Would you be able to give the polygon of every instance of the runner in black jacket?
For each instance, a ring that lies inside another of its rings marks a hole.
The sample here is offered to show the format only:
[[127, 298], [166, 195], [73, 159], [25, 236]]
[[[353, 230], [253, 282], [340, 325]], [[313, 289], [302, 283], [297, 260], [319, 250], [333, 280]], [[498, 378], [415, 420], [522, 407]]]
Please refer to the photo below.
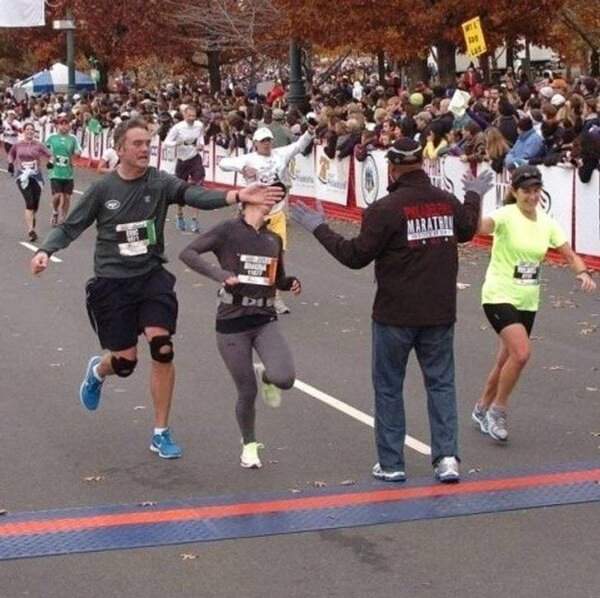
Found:
[[373, 382], [375, 393], [375, 435], [379, 460], [373, 468], [373, 476], [386, 481], [403, 481], [405, 477], [403, 448], [405, 439], [405, 421], [402, 389], [409, 352], [414, 348], [422, 370], [427, 391], [433, 462], [436, 478], [443, 482], [459, 481], [456, 403], [454, 375], [453, 336], [456, 313], [456, 285], [458, 266], [457, 244], [471, 240], [476, 231], [479, 217], [480, 199], [491, 186], [491, 173], [465, 180], [465, 204], [452, 195], [433, 186], [421, 167], [422, 149], [418, 143], [406, 138], [396, 142], [388, 153], [390, 183], [388, 195], [366, 210], [359, 235], [348, 241], [330, 229], [321, 210], [313, 210], [300, 203], [291, 209], [292, 218], [313, 233], [330, 254], [349, 268], [362, 268], [374, 260], [377, 288], [373, 311]]

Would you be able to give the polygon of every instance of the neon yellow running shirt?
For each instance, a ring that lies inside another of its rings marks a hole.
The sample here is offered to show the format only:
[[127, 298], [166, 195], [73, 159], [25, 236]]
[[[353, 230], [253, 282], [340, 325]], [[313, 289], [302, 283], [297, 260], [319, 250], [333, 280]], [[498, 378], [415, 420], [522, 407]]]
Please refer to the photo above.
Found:
[[540, 286], [540, 266], [548, 249], [560, 247], [567, 242], [566, 236], [556, 221], [538, 208], [536, 221], [527, 218], [515, 203], [501, 208], [490, 215], [494, 222], [493, 243], [490, 261], [482, 289], [482, 304], [509, 303], [519, 310], [530, 311], [537, 311], [539, 306]]

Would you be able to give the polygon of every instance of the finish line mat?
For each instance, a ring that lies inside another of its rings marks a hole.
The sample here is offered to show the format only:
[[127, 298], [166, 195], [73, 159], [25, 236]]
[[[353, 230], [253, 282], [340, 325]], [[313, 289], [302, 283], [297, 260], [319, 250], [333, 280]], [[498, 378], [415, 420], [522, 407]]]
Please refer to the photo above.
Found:
[[398, 484], [373, 482], [362, 488], [358, 486], [309, 490], [296, 494], [289, 493], [202, 498], [166, 503], [104, 506], [9, 514], [0, 518], [0, 560], [111, 550], [115, 550], [252, 537], [460, 516], [600, 501], [600, 463], [558, 466], [551, 468], [475, 477], [453, 485], [431, 484], [431, 479]]

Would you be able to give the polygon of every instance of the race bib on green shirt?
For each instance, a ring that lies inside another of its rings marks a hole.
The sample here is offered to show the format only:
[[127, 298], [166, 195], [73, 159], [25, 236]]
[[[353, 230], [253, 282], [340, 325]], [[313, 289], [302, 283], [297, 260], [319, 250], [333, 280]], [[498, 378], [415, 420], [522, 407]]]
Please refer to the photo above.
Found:
[[513, 277], [518, 284], [523, 285], [539, 285], [540, 263], [538, 262], [521, 262], [515, 266]]
[[116, 225], [118, 247], [120, 255], [125, 256], [134, 256], [147, 254], [149, 246], [156, 244], [156, 233], [154, 220], [146, 220], [144, 221]]

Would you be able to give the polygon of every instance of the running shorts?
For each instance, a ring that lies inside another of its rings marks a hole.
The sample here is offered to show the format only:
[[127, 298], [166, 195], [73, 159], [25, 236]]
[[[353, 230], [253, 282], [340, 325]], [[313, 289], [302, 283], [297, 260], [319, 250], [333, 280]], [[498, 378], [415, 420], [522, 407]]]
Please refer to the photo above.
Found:
[[533, 327], [535, 317], [537, 312], [533, 311], [529, 311], [519, 310], [511, 304], [507, 303], [491, 304], [487, 303], [482, 306], [488, 320], [494, 329], [498, 334], [506, 327], [512, 324], [522, 324], [526, 330], [529, 337]]
[[201, 154], [194, 157], [188, 160], [177, 160], [175, 171], [175, 175], [182, 180], [186, 181], [191, 180], [192, 183], [199, 184], [203, 182], [205, 177], [205, 171]]
[[90, 279], [86, 285], [86, 304], [90, 321], [98, 337], [102, 348], [112, 351], [122, 351], [136, 346], [138, 337], [146, 327], [158, 327], [166, 329], [170, 334], [175, 334], [178, 309], [178, 302], [174, 290], [175, 276], [162, 267], [143, 275], [126, 278], [109, 278], [97, 277]]
[[50, 179], [51, 189], [52, 194], [64, 193], [70, 195], [73, 193], [74, 187], [74, 179]]
[[287, 229], [286, 216], [284, 210], [282, 210], [269, 217], [267, 224], [267, 228], [281, 237], [282, 240], [283, 250], [287, 250]]
[[39, 183], [34, 179], [30, 177], [29, 183], [24, 190], [17, 180], [17, 185], [25, 201], [26, 209], [36, 212], [38, 210], [41, 194], [41, 187]]

